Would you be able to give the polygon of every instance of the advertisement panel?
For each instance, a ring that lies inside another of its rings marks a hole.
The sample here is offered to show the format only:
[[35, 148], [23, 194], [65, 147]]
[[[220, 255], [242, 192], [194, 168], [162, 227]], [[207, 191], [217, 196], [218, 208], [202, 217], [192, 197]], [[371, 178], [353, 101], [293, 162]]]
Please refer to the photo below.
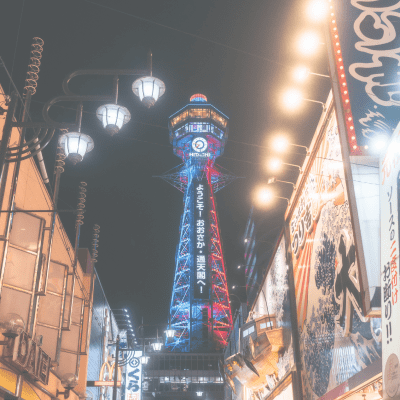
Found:
[[311, 165], [307, 166], [302, 186], [298, 188], [297, 202], [292, 207], [289, 221], [290, 241], [292, 257], [302, 369], [302, 385], [305, 398], [314, 399], [322, 396], [381, 357], [381, 320], [365, 318], [362, 313], [363, 291], [357, 257], [349, 204], [347, 194], [342, 155], [335, 113], [331, 112], [319, 137], [314, 142], [314, 147], [311, 151]]
[[382, 298], [382, 314], [383, 340], [382, 363], [384, 399], [400, 399], [400, 367], [399, 363], [400, 349], [399, 333], [400, 329], [400, 302], [398, 293], [399, 289], [399, 230], [400, 222], [398, 213], [400, 196], [400, 123], [391, 140], [387, 152], [380, 162], [381, 186], [380, 196], [381, 208], [381, 276]]
[[194, 299], [209, 299], [209, 286], [210, 275], [209, 270], [207, 238], [208, 234], [207, 230], [208, 224], [208, 199], [209, 195], [207, 178], [194, 178], [193, 186], [194, 218], [195, 229], [193, 230], [194, 256], [194, 261], [195, 265], [194, 272]]
[[290, 303], [289, 284], [289, 269], [286, 261], [285, 240], [283, 234], [267, 273], [266, 278], [262, 285], [259, 295], [254, 303], [252, 311], [255, 319], [259, 318], [263, 316], [269, 316], [265, 323], [266, 328], [277, 329], [282, 329], [283, 346], [276, 365], [276, 372], [272, 375], [266, 375], [266, 381], [267, 385], [264, 389], [265, 395], [273, 392], [275, 388], [294, 366], [294, 358], [292, 332]]
[[129, 357], [129, 360], [126, 365], [125, 390], [125, 400], [141, 400], [142, 386], [142, 364], [141, 360], [142, 352], [140, 351], [135, 351], [134, 357]]
[[400, 104], [400, 85], [399, 81], [400, 63], [400, 47], [399, 43], [400, 33], [400, 2], [388, 0], [375, 1], [351, 0], [346, 1], [334, 0], [330, 4], [329, 16], [330, 22], [331, 50], [333, 54], [337, 78], [333, 82], [340, 87], [340, 94], [347, 130], [347, 134], [351, 155], [358, 155], [367, 154], [374, 146], [374, 138], [382, 135], [390, 137], [397, 124]]

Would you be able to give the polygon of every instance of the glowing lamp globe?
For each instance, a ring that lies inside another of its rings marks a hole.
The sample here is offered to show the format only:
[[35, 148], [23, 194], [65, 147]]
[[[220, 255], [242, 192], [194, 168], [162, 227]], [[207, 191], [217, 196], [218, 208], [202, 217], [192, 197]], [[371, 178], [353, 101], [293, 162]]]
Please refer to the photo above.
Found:
[[283, 93], [282, 100], [283, 104], [287, 109], [291, 110], [295, 110], [299, 108], [303, 100], [303, 96], [301, 92], [296, 89], [289, 89]]
[[144, 354], [141, 358], [141, 360], [142, 364], [146, 365], [148, 362], [150, 357], [145, 355]]
[[61, 379], [61, 382], [62, 386], [66, 389], [72, 389], [76, 387], [78, 383], [77, 376], [72, 373], [65, 373]]
[[277, 152], [281, 152], [281, 153], [287, 150], [289, 143], [287, 139], [279, 136], [280, 137], [276, 137], [273, 142], [273, 147]]
[[150, 76], [140, 78], [134, 81], [132, 87], [133, 93], [138, 96], [145, 106], [149, 108], [153, 106], [158, 99], [165, 93], [165, 84], [160, 79]]
[[299, 35], [297, 42], [298, 51], [304, 55], [308, 55], [310, 56], [316, 54], [320, 46], [320, 38], [318, 34], [314, 31], [307, 31]]
[[302, 66], [298, 66], [293, 72], [293, 76], [296, 81], [302, 83], [300, 82], [304, 82], [308, 77], [310, 73], [310, 72], [309, 68]]
[[272, 191], [267, 188], [260, 188], [257, 194], [257, 199], [259, 204], [262, 205], [266, 205], [270, 203], [274, 197]]
[[94, 147], [94, 143], [91, 137], [85, 134], [78, 132], [69, 132], [60, 136], [59, 143], [63, 147], [65, 155], [74, 165], [79, 162], [82, 161], [86, 153], [90, 152]]
[[162, 347], [162, 343], [158, 342], [154, 342], [156, 343], [152, 343], [152, 348], [153, 346], [154, 351], [160, 351]]
[[274, 171], [278, 171], [281, 167], [282, 165], [282, 161], [280, 159], [274, 158], [269, 161], [269, 168]]
[[167, 329], [165, 332], [167, 338], [173, 338], [175, 334], [175, 330], [173, 329]]
[[25, 328], [25, 324], [22, 318], [22, 317], [17, 314], [13, 313], [7, 313], [0, 322], [0, 327], [5, 331], [1, 333], [6, 337], [9, 338], [14, 338], [20, 335]]
[[130, 121], [131, 117], [130, 113], [127, 108], [120, 106], [116, 104], [108, 104], [100, 106], [97, 110], [96, 115], [98, 119], [102, 122], [103, 126], [111, 136], [119, 132], [119, 131], [126, 123]]

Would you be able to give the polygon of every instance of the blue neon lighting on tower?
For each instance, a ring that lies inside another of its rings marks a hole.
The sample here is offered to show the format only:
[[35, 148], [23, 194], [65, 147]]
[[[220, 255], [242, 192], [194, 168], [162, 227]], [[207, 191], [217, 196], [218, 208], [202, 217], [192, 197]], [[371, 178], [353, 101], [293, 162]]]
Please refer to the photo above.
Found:
[[182, 164], [160, 177], [184, 193], [183, 203], [184, 207], [180, 227], [180, 235], [176, 255], [176, 265], [170, 309], [170, 325], [175, 331], [175, 338], [166, 341], [166, 346], [170, 351], [193, 352], [209, 352], [225, 347], [232, 324], [232, 318], [223, 256], [214, 194], [236, 178], [233, 175], [222, 171], [221, 167], [215, 165], [216, 158], [223, 154], [228, 135], [228, 118], [213, 106], [207, 103], [207, 98], [201, 94], [196, 94], [191, 97], [189, 104], [171, 116], [169, 121], [170, 141], [173, 145], [173, 153], [182, 159]]

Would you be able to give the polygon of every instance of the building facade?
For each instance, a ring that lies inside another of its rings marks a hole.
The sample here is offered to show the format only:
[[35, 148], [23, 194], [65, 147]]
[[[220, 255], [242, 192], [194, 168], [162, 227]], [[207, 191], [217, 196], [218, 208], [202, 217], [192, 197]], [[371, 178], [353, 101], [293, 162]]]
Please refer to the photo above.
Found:
[[[243, 399], [345, 399], [382, 399], [382, 322], [375, 309], [367, 308], [364, 299], [368, 287], [363, 279], [367, 274], [358, 254], [355, 244], [357, 237], [353, 226], [352, 209], [349, 198], [341, 142], [332, 96], [330, 95], [312, 140], [309, 153], [306, 158], [285, 215], [285, 225], [264, 271], [262, 283], [250, 308], [248, 320], [240, 327], [240, 345], [237, 353], [225, 358], [224, 369], [226, 380], [234, 391], [240, 386]], [[360, 183], [371, 185], [369, 176]]]
[[[75, 262], [74, 247], [69, 240], [58, 215], [56, 214], [52, 231], [53, 203], [33, 158], [29, 158], [19, 163], [6, 164], [0, 190], [0, 260], [1, 264], [0, 273], [0, 317], [3, 335], [9, 332], [10, 325], [17, 321], [24, 325], [17, 337], [8, 337], [2, 345], [0, 361], [0, 397], [16, 396], [25, 399], [50, 399], [57, 396], [57, 391], [65, 392], [61, 379], [70, 373], [77, 377], [76, 386], [69, 392], [71, 400], [85, 396], [91, 318], [93, 274], [83, 269], [79, 261]], [[21, 135], [21, 130], [13, 127], [10, 146], [19, 144]], [[0, 132], [2, 132], [7, 111], [0, 118]], [[4, 92], [0, 86], [0, 101], [6, 105]]]

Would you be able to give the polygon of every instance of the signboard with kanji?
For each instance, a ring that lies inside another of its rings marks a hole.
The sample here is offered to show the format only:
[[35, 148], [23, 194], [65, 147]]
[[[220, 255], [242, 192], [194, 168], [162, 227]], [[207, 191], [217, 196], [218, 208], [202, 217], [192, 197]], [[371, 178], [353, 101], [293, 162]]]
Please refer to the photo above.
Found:
[[399, 273], [399, 230], [400, 222], [399, 218], [400, 184], [400, 123], [394, 133], [386, 153], [380, 162], [380, 174], [381, 188], [380, 192], [381, 212], [381, 276], [382, 298], [382, 343], [383, 347], [382, 356], [383, 388], [383, 399], [400, 399], [400, 367], [399, 363], [400, 351], [400, 343], [399, 339], [400, 325]]
[[194, 219], [195, 229], [193, 230], [194, 256], [195, 269], [194, 270], [194, 299], [209, 299], [209, 285], [208, 250], [207, 233], [208, 221], [208, 183], [206, 178], [200, 179], [195, 178], [196, 180], [194, 187], [193, 197], [194, 205]]
[[140, 351], [135, 351], [135, 357], [130, 358], [130, 359], [126, 366], [125, 391], [125, 400], [141, 400], [141, 395], [142, 389], [141, 391], [142, 381], [142, 364], [141, 360], [142, 352]]

